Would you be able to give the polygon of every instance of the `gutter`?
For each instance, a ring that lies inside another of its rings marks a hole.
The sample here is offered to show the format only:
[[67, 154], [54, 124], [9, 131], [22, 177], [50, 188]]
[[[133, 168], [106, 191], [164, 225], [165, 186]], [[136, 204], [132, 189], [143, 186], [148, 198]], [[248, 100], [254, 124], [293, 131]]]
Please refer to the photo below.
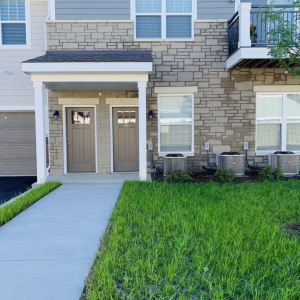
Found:
[[50, 9], [51, 11], [50, 6], [50, 1], [52, 0], [47, 0], [48, 12], [48, 13], [44, 21], [44, 39], [45, 47], [45, 51], [47, 51], [47, 27], [46, 23], [49, 19], [50, 20], [51, 13]]

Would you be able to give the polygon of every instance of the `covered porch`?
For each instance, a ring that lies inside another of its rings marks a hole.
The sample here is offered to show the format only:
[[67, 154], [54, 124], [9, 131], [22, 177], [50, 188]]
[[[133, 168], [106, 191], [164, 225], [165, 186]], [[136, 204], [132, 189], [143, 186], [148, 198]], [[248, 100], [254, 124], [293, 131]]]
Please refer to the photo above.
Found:
[[[119, 152], [114, 152], [114, 148], [118, 147], [112, 131], [122, 122], [119, 135], [122, 139], [122, 131], [134, 137], [133, 131], [137, 133], [134, 142], [136, 149], [136, 162], [132, 170], [138, 172], [138, 179], [147, 180], [147, 171], [146, 92], [148, 77], [148, 73], [152, 71], [152, 57], [150, 51], [48, 51], [45, 55], [22, 63], [23, 72], [30, 74], [35, 93], [35, 106], [37, 169], [38, 184], [46, 181], [49, 173], [56, 176], [71, 173], [113, 173], [119, 170], [127, 172], [126, 165], [117, 168], [113, 165], [117, 163], [114, 157]], [[122, 112], [118, 107], [125, 109], [133, 116], [126, 116], [123, 110], [123, 122], [118, 115], [115, 118], [117, 123], [113, 123], [114, 110], [116, 115]], [[104, 156], [106, 160], [110, 159], [110, 167], [103, 171], [101, 167]], [[50, 141], [50, 155], [48, 151], [47, 136]], [[51, 156], [54, 148], [57, 153], [56, 157]], [[130, 151], [122, 149], [121, 154]], [[136, 122], [136, 127], [128, 126]], [[130, 95], [121, 96], [130, 91]], [[104, 140], [107, 145], [103, 148]], [[106, 109], [105, 116], [102, 111]]]

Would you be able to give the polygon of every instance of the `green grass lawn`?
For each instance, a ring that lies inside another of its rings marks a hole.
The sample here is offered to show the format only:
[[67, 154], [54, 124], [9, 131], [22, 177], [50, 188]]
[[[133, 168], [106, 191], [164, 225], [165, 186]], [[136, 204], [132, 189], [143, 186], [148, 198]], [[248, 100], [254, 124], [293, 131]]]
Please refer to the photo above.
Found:
[[14, 201], [10, 203], [0, 206], [0, 227], [2, 226], [13, 218], [20, 213], [40, 199], [44, 196], [49, 193], [56, 188], [61, 185], [61, 183], [56, 181], [49, 181], [30, 190], [26, 193], [25, 194], [20, 196]]
[[300, 235], [283, 230], [287, 224], [300, 223], [300, 181], [292, 180], [287, 182], [269, 183], [220, 184], [215, 183], [170, 185], [156, 182], [126, 182], [121, 192], [120, 196], [90, 275], [82, 298], [87, 300], [124, 299], [222, 299], [235, 300], [239, 299], [286, 300], [300, 299]]

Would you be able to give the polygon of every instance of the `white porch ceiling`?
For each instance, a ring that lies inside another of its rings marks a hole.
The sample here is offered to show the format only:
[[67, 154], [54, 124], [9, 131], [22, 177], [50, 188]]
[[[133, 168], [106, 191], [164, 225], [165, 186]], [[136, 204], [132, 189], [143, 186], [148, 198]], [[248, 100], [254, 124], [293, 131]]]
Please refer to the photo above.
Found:
[[98, 90], [100, 91], [111, 90], [134, 91], [138, 91], [138, 87], [137, 82], [50, 82], [46, 83], [46, 88], [50, 90], [65, 91], [77, 90], [90, 91]]

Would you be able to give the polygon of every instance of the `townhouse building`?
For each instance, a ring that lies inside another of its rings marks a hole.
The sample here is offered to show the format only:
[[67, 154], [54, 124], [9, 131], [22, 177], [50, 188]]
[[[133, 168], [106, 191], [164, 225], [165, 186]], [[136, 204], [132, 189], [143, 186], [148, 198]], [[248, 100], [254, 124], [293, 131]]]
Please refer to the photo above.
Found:
[[[20, 131], [10, 130], [11, 135], [6, 133], [4, 148], [9, 148], [11, 159], [0, 153], [1, 174], [9, 172], [17, 174], [25, 173], [27, 146], [21, 139], [17, 148], [12, 146], [18, 136], [23, 137], [29, 119], [35, 123], [37, 173], [39, 182], [45, 181], [49, 173], [57, 175], [76, 172], [91, 172], [102, 174], [117, 172], [139, 172], [141, 179], [146, 179], [147, 172], [153, 171], [152, 166], [167, 153], [182, 153], [188, 157], [188, 170], [198, 173], [206, 162], [207, 152], [204, 147], [205, 141], [210, 143], [209, 153], [214, 161], [216, 154], [226, 151], [243, 152], [243, 142], [249, 142], [249, 162], [261, 166], [268, 163], [268, 155], [276, 150], [290, 150], [296, 152], [300, 150], [300, 92], [299, 79], [292, 79], [286, 71], [278, 68], [277, 62], [271, 60], [268, 54], [269, 45], [266, 34], [269, 24], [263, 24], [258, 15], [258, 6], [270, 4], [266, 2], [179, 0], [102, 0], [85, 2], [72, 0], [45, 1], [11, 0], [0, 0], [2, 43], [0, 50], [2, 60], [11, 53], [19, 53], [22, 66], [15, 61], [16, 72], [10, 75], [4, 72], [12, 68], [8, 61], [1, 67], [4, 80], [0, 87], [0, 132], [9, 131], [8, 119], [18, 119], [21, 127]], [[13, 25], [10, 32], [6, 14], [15, 7], [28, 7], [24, 25], [24, 16], [12, 21]], [[250, 37], [250, 22], [257, 27], [257, 39]], [[19, 155], [21, 173], [14, 165], [15, 152]], [[37, 5], [41, 11], [35, 27], [33, 22]], [[277, 0], [278, 5], [292, 5], [289, 0]], [[21, 79], [28, 88], [27, 92], [22, 93]], [[19, 36], [26, 31], [26, 43]], [[35, 113], [24, 117], [33, 107]], [[11, 41], [19, 38], [17, 47]], [[153, 152], [147, 143], [153, 141]], [[27, 45], [29, 35], [32, 43]], [[42, 49], [43, 42], [47, 50]], [[46, 38], [41, 37], [43, 31]], [[34, 48], [38, 43], [40, 48]]]

